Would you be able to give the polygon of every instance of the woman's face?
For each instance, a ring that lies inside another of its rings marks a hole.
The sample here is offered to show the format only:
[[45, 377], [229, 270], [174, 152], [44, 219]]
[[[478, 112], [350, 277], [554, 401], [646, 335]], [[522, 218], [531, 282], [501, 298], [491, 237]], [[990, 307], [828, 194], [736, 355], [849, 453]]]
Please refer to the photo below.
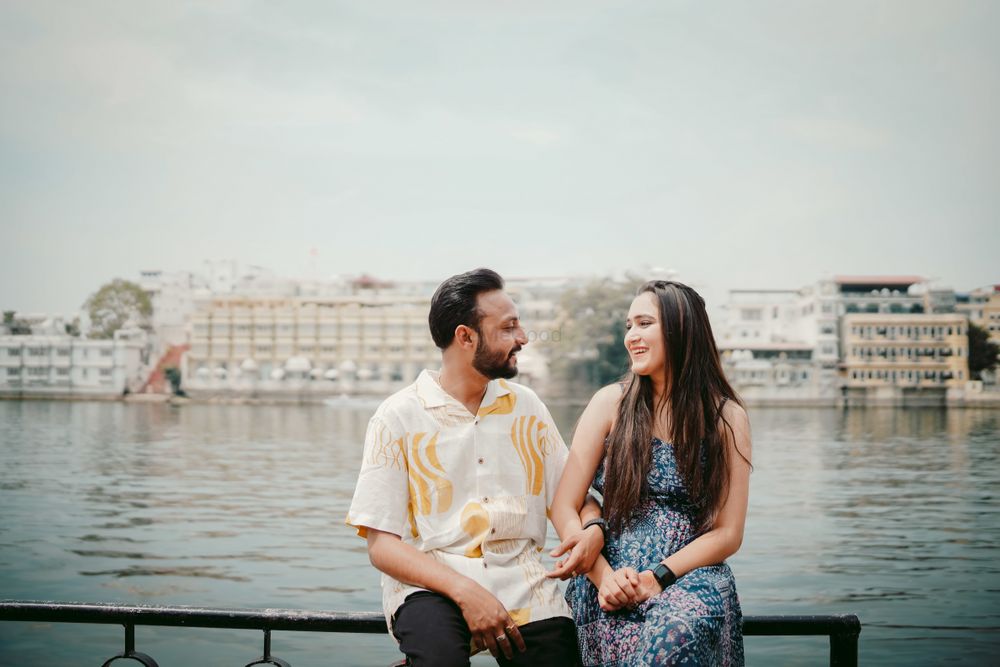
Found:
[[632, 371], [638, 375], [651, 375], [665, 372], [665, 349], [660, 318], [658, 301], [653, 293], [644, 292], [633, 299], [626, 321], [626, 333], [623, 340], [630, 357]]

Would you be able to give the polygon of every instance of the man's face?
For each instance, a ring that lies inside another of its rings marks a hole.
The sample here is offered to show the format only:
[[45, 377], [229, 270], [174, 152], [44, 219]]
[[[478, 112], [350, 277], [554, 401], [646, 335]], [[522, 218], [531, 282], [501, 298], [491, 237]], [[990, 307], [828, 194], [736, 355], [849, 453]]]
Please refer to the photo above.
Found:
[[472, 362], [475, 369], [488, 379], [513, 378], [517, 373], [517, 353], [527, 342], [527, 337], [520, 323], [517, 309], [510, 297], [500, 289], [480, 294], [477, 299], [477, 306], [482, 316], [479, 326], [479, 338]]

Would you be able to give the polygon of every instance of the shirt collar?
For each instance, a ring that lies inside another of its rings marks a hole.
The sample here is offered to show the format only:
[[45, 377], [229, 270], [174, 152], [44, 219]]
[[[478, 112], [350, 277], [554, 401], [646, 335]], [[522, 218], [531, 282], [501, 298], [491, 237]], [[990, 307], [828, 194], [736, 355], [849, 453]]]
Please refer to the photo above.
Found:
[[[425, 409], [443, 406], [449, 403], [462, 404], [442, 388], [439, 382], [439, 372], [423, 369], [416, 381], [416, 391]], [[482, 406], [490, 406], [500, 397], [512, 393], [509, 384], [502, 380], [491, 380], [487, 385], [486, 391], [481, 403]]]

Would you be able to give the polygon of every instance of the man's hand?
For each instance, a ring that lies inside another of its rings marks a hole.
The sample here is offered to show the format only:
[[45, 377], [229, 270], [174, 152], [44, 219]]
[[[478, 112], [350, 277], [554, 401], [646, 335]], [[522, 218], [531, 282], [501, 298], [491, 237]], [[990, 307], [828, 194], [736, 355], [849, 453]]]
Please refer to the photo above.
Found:
[[555, 567], [545, 575], [550, 578], [557, 578], [562, 580], [589, 572], [603, 549], [604, 543], [603, 533], [599, 526], [594, 525], [585, 530], [579, 531], [565, 540], [549, 553], [553, 557], [559, 557], [569, 552], [569, 556], [557, 562]]
[[502, 653], [508, 661], [514, 658], [512, 644], [522, 653], [527, 649], [516, 625], [501, 602], [487, 590], [472, 580], [464, 579], [455, 592], [454, 600], [459, 607], [470, 630], [476, 647], [488, 649], [495, 659]]
[[607, 573], [603, 578], [599, 587], [598, 598], [600, 608], [608, 613], [636, 603], [640, 585], [638, 573], [632, 568], [625, 567]]

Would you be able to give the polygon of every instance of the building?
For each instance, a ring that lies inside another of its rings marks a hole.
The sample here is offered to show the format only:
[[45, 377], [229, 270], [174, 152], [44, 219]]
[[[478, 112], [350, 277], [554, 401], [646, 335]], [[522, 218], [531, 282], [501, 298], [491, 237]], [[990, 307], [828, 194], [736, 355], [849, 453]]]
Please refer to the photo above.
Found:
[[969, 381], [967, 319], [978, 315], [988, 328], [989, 297], [976, 292], [971, 298], [955, 294], [953, 290], [933, 288], [920, 276], [835, 276], [798, 290], [733, 290], [724, 308], [725, 316], [719, 334], [720, 350], [727, 373], [736, 388], [749, 400], [831, 401], [845, 399], [849, 402], [943, 402], [948, 395], [957, 396]]
[[192, 393], [241, 393], [298, 392], [328, 394], [387, 394], [412, 382], [422, 368], [440, 366], [440, 356], [431, 339], [427, 319], [430, 298], [374, 293], [351, 296], [311, 297], [287, 297], [216, 295], [200, 300], [191, 322], [191, 347], [181, 363], [185, 389]]
[[196, 296], [208, 294], [208, 282], [201, 276], [191, 272], [165, 272], [161, 270], [145, 270], [140, 273], [139, 285], [150, 298], [152, 309], [151, 325], [156, 337], [156, 343], [160, 352], [174, 345], [180, 345], [187, 342], [188, 334], [187, 329], [189, 321], [194, 312]]
[[844, 386], [849, 394], [862, 394], [875, 398], [891, 396], [885, 389], [898, 390], [908, 393], [923, 389], [939, 390], [942, 395], [946, 389], [964, 387], [969, 378], [967, 318], [962, 313], [851, 313], [843, 318], [842, 326]]
[[717, 336], [720, 352], [728, 377], [736, 389], [748, 400], [804, 402], [834, 400], [838, 394], [838, 296], [835, 284], [828, 280], [796, 290], [730, 290], [728, 302], [722, 306], [723, 315]]
[[956, 310], [967, 315], [970, 322], [982, 328], [988, 332], [991, 341], [1000, 344], [1000, 285], [992, 285], [956, 295]]
[[139, 389], [144, 382], [151, 356], [150, 343], [144, 331], [134, 329], [118, 331], [113, 340], [95, 340], [72, 337], [64, 334], [0, 336], [0, 397], [15, 398], [39, 397], [116, 398]]

